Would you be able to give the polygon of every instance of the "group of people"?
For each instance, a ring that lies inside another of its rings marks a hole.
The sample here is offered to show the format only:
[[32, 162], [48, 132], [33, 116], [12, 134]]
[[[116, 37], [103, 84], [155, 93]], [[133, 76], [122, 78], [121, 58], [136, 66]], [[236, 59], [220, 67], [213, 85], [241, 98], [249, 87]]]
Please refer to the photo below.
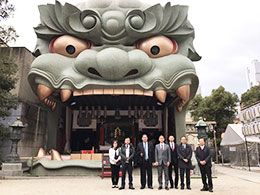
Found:
[[[170, 190], [168, 184], [170, 181], [170, 188], [174, 188], [178, 189], [179, 175], [180, 170], [181, 190], [183, 190], [185, 186], [184, 181], [184, 175], [186, 175], [186, 188], [191, 191], [190, 181], [190, 177], [192, 166], [191, 160], [192, 156], [192, 148], [187, 142], [186, 137], [181, 137], [181, 144], [177, 145], [174, 141], [174, 136], [169, 136], [169, 143], [165, 144], [165, 139], [163, 135], [159, 135], [159, 143], [154, 147], [152, 143], [148, 142], [148, 136], [144, 133], [142, 136], [142, 141], [137, 146], [136, 150], [130, 142], [130, 138], [126, 137], [123, 144], [120, 148], [117, 140], [113, 140], [112, 146], [109, 151], [109, 157], [111, 166], [112, 178], [112, 188], [119, 188], [119, 190], [125, 189], [125, 183], [126, 173], [128, 171], [129, 189], [134, 189], [133, 184], [132, 169], [133, 171], [133, 162], [136, 156], [137, 163], [140, 167], [141, 183], [141, 189], [145, 189], [146, 185], [151, 189], [153, 189], [153, 180], [152, 169], [153, 165], [158, 166], [158, 174], [159, 190], [163, 189], [163, 181], [162, 176], [164, 171], [164, 186], [166, 190]], [[195, 149], [195, 154], [201, 173], [203, 185], [202, 191], [206, 191], [213, 192], [212, 176], [211, 171], [211, 158], [210, 149], [205, 144], [204, 139], [199, 139], [199, 146]], [[122, 176], [121, 187], [118, 186], [120, 166], [122, 166]], [[175, 177], [173, 181], [172, 173], [174, 169]]]

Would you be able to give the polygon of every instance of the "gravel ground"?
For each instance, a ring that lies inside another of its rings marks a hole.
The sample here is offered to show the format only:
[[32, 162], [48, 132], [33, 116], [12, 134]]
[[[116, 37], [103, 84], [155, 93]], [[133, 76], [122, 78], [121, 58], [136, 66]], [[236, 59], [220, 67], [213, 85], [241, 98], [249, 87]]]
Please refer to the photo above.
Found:
[[[46, 195], [93, 195], [114, 195], [127, 193], [133, 195], [150, 195], [165, 194], [163, 195], [172, 194], [180, 194], [184, 195], [197, 194], [235, 195], [246, 195], [244, 194], [256, 195], [260, 195], [260, 183], [256, 180], [247, 178], [243, 178], [244, 172], [240, 172], [236, 170], [232, 170], [229, 168], [222, 168], [220, 167], [218, 171], [217, 178], [213, 178], [214, 189], [214, 193], [204, 192], [200, 192], [201, 186], [202, 188], [201, 179], [191, 179], [191, 190], [170, 189], [169, 191], [163, 190], [158, 191], [158, 183], [156, 173], [153, 177], [154, 181], [154, 190], [148, 189], [140, 190], [140, 176], [134, 176], [134, 184], [135, 190], [129, 190], [127, 185], [125, 190], [111, 189], [111, 182], [110, 178], [102, 179], [98, 177], [54, 177], [50, 177], [15, 179], [10, 179], [0, 180], [0, 195], [39, 195], [37, 194]], [[257, 176], [255, 174], [252, 178]]]

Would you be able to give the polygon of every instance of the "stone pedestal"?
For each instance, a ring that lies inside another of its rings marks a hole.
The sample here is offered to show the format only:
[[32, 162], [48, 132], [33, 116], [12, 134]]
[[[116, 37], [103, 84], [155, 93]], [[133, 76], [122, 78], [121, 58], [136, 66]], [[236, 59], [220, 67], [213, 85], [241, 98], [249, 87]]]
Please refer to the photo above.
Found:
[[[191, 158], [192, 164], [193, 165], [195, 165], [195, 168], [193, 170], [193, 175], [197, 176], [201, 176], [200, 169], [197, 161], [195, 157], [195, 152], [193, 152], [192, 159]], [[212, 162], [212, 169], [211, 167], [212, 172], [212, 176], [216, 176], [216, 171], [215, 164], [216, 163]]]
[[3, 163], [2, 166], [2, 175], [3, 177], [8, 176], [22, 176], [23, 173], [22, 168], [22, 163]]
[[[197, 176], [201, 176], [200, 169], [199, 170], [199, 165], [197, 164], [195, 164], [195, 167], [193, 171], [193, 174]], [[212, 176], [216, 176], [216, 171], [215, 164], [216, 163], [212, 162], [212, 167], [211, 168], [212, 172]]]

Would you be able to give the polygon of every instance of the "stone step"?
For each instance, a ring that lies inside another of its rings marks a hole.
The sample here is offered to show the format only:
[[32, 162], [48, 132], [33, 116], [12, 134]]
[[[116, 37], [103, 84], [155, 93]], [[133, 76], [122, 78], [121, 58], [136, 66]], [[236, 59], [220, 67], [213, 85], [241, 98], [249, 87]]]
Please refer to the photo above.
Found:
[[3, 170], [2, 173], [2, 177], [9, 176], [22, 176], [23, 172], [22, 170], [18, 170], [14, 171], [15, 170], [10, 170], [6, 171], [8, 170]]
[[3, 163], [2, 166], [2, 170], [5, 171], [10, 171], [8, 170], [12, 171], [16, 171], [20, 170], [18, 171], [22, 170], [22, 163]]

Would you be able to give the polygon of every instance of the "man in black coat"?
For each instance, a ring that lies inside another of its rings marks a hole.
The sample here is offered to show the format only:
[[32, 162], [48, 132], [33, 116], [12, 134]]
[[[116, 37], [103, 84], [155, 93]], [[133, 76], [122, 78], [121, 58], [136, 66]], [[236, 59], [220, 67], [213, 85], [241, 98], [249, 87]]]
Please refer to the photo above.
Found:
[[152, 178], [152, 164], [154, 161], [154, 148], [153, 144], [148, 142], [148, 136], [145, 134], [143, 134], [142, 137], [142, 142], [138, 144], [136, 151], [136, 152], [138, 163], [140, 166], [141, 184], [141, 188], [139, 189], [144, 189], [146, 185], [146, 174], [147, 172], [148, 179], [147, 184], [148, 182], [148, 188], [153, 189], [152, 184], [153, 183]]
[[[212, 164], [211, 163], [211, 156], [209, 147], [206, 146], [203, 138], [199, 139], [199, 146], [197, 147], [195, 152], [196, 158], [198, 162], [202, 178], [203, 186], [204, 187], [200, 190], [202, 191], [206, 191], [213, 192], [212, 174], [211, 171]], [[208, 185], [206, 179], [206, 178], [206, 174], [208, 178]]]
[[130, 142], [130, 138], [128, 137], [125, 138], [125, 143], [121, 146], [120, 153], [122, 165], [122, 178], [121, 187], [118, 189], [121, 190], [125, 188], [125, 181], [126, 171], [128, 172], [129, 180], [129, 189], [135, 189], [133, 186], [133, 181], [132, 172], [133, 166], [132, 168], [133, 159], [134, 161], [135, 150], [131, 143]]
[[[174, 136], [170, 135], [169, 138], [169, 145], [171, 152], [171, 162], [169, 167], [168, 168], [169, 173], [170, 187], [171, 188], [176, 187], [174, 188], [178, 189], [178, 180], [179, 176], [178, 171], [178, 158], [177, 149], [178, 145], [175, 143], [174, 142]], [[175, 178], [174, 184], [173, 186], [172, 170], [174, 166]]]
[[184, 171], [186, 174], [186, 183], [187, 189], [191, 190], [190, 185], [190, 171], [192, 167], [191, 160], [192, 154], [192, 150], [191, 146], [187, 144], [187, 141], [185, 136], [181, 137], [181, 143], [177, 149], [177, 151], [179, 159], [178, 161], [178, 165], [180, 169], [181, 186], [181, 190], [185, 189], [184, 188]]

